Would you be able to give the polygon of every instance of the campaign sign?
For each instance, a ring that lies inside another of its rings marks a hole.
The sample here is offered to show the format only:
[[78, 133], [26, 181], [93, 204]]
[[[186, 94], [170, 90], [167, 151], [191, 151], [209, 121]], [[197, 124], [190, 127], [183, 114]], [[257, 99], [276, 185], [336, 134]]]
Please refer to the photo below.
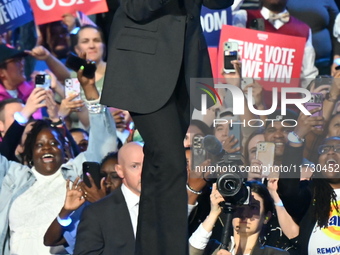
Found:
[[20, 26], [25, 24], [33, 19], [33, 18], [30, 7], [28, 4], [27, 0], [0, 0], [0, 34], [4, 33], [10, 30], [12, 30]]
[[39, 25], [55, 21], [61, 20], [63, 15], [67, 13], [73, 14], [77, 11], [80, 11], [87, 15], [99, 13], [107, 12], [108, 10], [107, 4], [105, 0], [31, 0], [30, 3], [33, 10], [35, 22]]
[[200, 18], [202, 29], [207, 42], [208, 47], [218, 47], [221, 29], [223, 25], [232, 24], [232, 19], [231, 10], [230, 8], [218, 10], [212, 10], [206, 7], [202, 6]]
[[283, 87], [299, 87], [299, 79], [291, 79], [294, 78], [300, 78], [302, 62], [306, 40], [305, 38], [265, 32], [261, 31], [225, 25], [222, 27], [218, 55], [218, 66], [219, 70], [223, 70], [224, 62], [224, 42], [238, 42], [238, 47], [239, 57], [242, 62], [242, 77], [253, 78], [259, 81], [265, 90], [271, 90], [274, 83], [279, 89]]

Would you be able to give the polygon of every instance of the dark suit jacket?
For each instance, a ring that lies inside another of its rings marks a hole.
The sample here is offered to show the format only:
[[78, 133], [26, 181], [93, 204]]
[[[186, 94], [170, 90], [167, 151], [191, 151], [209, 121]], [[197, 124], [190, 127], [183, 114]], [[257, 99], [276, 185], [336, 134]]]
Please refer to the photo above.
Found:
[[74, 254], [79, 255], [89, 254], [93, 255], [97, 254], [108, 255], [133, 255], [135, 247], [135, 238], [129, 212], [123, 195], [121, 190], [119, 187], [107, 197], [86, 207], [83, 212], [78, 228]]
[[[116, 12], [112, 23], [108, 49], [108, 59], [103, 90], [100, 103], [139, 113], [149, 113], [157, 110], [165, 104], [172, 94], [177, 83], [182, 64], [183, 63], [186, 85], [189, 90], [190, 78], [203, 77], [207, 78], [211, 77], [211, 70], [207, 47], [200, 23], [200, 13], [202, 4], [213, 9], [226, 8], [232, 4], [234, 0], [124, 0]], [[201, 86], [191, 88], [191, 92], [198, 95], [191, 99], [196, 108], [200, 109], [200, 103]], [[210, 97], [208, 95], [208, 106]]]

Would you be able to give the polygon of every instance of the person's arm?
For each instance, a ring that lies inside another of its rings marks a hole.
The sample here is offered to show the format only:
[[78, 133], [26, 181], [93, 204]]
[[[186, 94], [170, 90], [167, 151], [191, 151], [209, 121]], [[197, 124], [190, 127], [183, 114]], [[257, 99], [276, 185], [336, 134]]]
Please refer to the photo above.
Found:
[[301, 87], [305, 88], [308, 86], [309, 82], [308, 78], [314, 79], [318, 74], [318, 70], [315, 66], [314, 64], [315, 60], [315, 52], [314, 48], [312, 44], [311, 34], [311, 30], [309, 28], [309, 36], [307, 40], [305, 45], [303, 58], [301, 70], [301, 79], [302, 77]]
[[[338, 7], [335, 2], [336, 1], [328, 1], [329, 6], [328, 6], [327, 10], [329, 14], [329, 22], [328, 29], [331, 37], [332, 43], [333, 60], [340, 58], [340, 43], [334, 33], [334, 31], [336, 28], [337, 23], [336, 20], [338, 19], [339, 11]], [[335, 67], [338, 65], [333, 62], [333, 64], [331, 66], [331, 75], [334, 75], [336, 70], [335, 71]]]
[[323, 110], [323, 116], [326, 122], [329, 121], [330, 118], [334, 109], [338, 101], [340, 94], [340, 70], [336, 70], [334, 74], [334, 78], [333, 83], [328, 94], [323, 102], [323, 107], [322, 112]]
[[0, 143], [0, 153], [8, 159], [8, 160], [17, 161], [17, 159], [15, 155], [15, 151], [18, 145], [20, 144], [22, 135], [24, 131], [26, 124], [31, 116], [39, 109], [46, 104], [41, 102], [46, 98], [46, 91], [42, 88], [35, 88], [31, 93], [27, 100], [26, 104], [19, 114], [15, 115], [14, 119], [19, 119], [15, 120], [7, 131], [3, 139], [2, 143]]
[[85, 161], [92, 161], [99, 162], [110, 152], [117, 151], [117, 140], [116, 127], [113, 119], [111, 114], [105, 106], [99, 104], [99, 94], [95, 85], [95, 79], [89, 79], [82, 76], [82, 69], [78, 73], [78, 79], [84, 90], [87, 101], [87, 106], [89, 110], [90, 129], [89, 132], [89, 142], [87, 150], [84, 152], [79, 154], [76, 158], [71, 161], [67, 162], [63, 167], [69, 168], [73, 168], [79, 176], [82, 174], [82, 163]]
[[64, 86], [60, 83], [56, 77], [53, 72], [47, 69], [45, 72], [50, 75], [51, 79], [51, 89], [61, 97], [59, 98], [65, 98], [65, 86]]
[[[285, 147], [283, 159], [283, 167], [291, 171], [281, 171], [278, 183], [278, 193], [288, 213], [293, 217], [294, 221], [298, 223], [303, 216], [310, 203], [311, 195], [306, 184], [306, 181], [300, 183], [300, 167], [303, 157], [303, 142], [293, 142], [289, 141]], [[299, 139], [304, 139], [308, 132], [319, 129], [315, 126], [323, 126], [324, 122], [322, 116], [308, 116], [300, 113], [294, 132]], [[321, 109], [317, 108], [310, 111], [311, 114]]]
[[89, 113], [87, 108], [86, 107], [82, 107], [81, 110], [76, 112], [79, 120], [85, 128], [85, 129], [89, 128], [90, 123], [89, 122]]
[[290, 239], [297, 237], [299, 234], [299, 227], [288, 213], [283, 205], [283, 204], [277, 192], [277, 185], [278, 179], [276, 178], [269, 178], [267, 184], [268, 190], [272, 198], [273, 198], [276, 211], [279, 224], [284, 234]]
[[215, 224], [222, 210], [219, 204], [220, 203], [224, 201], [224, 199], [218, 191], [216, 187], [216, 184], [213, 184], [211, 195], [210, 194], [211, 208], [210, 213], [204, 221], [192, 235], [189, 239], [189, 241], [190, 245], [196, 249], [200, 250], [204, 250], [208, 242]]
[[5, 157], [9, 160], [16, 161], [18, 160], [15, 155], [15, 151], [17, 147], [20, 143], [22, 134], [24, 133], [25, 126], [21, 125], [15, 120], [14, 121], [11, 125], [7, 131], [5, 136], [4, 136], [2, 141], [0, 144], [0, 154]]
[[45, 61], [49, 69], [54, 73], [58, 80], [63, 81], [68, 78], [70, 78], [70, 73], [64, 64], [52, 55], [47, 49], [42, 46], [37, 46], [30, 51], [26, 50], [25, 52], [37, 59]]
[[[66, 187], [67, 191], [64, 205], [58, 215], [60, 223], [56, 217], [47, 230], [44, 236], [44, 246], [51, 246], [66, 245], [66, 241], [63, 235], [66, 230], [69, 231], [74, 229], [74, 222], [71, 220], [68, 222], [72, 213], [76, 210], [82, 205], [84, 204], [85, 200], [82, 195], [82, 192], [77, 185], [80, 179], [78, 178], [72, 183], [72, 187], [69, 186], [70, 182], [69, 179], [66, 183]], [[63, 224], [64, 226], [60, 225]]]
[[[205, 176], [206, 177], [210, 174], [206, 172], [197, 172], [193, 170], [195, 169], [190, 169], [189, 175], [187, 183], [188, 204], [189, 205], [196, 205], [198, 197], [202, 192], [203, 188], [206, 186], [206, 182], [204, 178]], [[207, 159], [199, 166], [203, 168], [210, 165], [212, 160], [208, 159]]]
[[84, 210], [81, 216], [80, 224], [78, 225], [76, 242], [74, 252], [75, 255], [99, 254], [102, 254], [105, 244], [103, 241], [102, 233], [101, 229], [100, 222], [103, 219], [96, 209], [95, 205], [88, 205]]

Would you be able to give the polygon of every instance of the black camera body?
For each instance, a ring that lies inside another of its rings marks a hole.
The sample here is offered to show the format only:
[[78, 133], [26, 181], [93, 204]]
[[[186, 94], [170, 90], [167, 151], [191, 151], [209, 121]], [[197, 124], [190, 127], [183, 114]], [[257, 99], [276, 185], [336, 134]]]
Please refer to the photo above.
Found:
[[243, 178], [240, 174], [236, 173], [233, 173], [229, 172], [231, 173], [226, 173], [218, 177], [216, 182], [218, 190], [223, 197], [226, 203], [228, 203], [232, 205], [248, 205], [249, 203], [249, 199], [251, 192], [250, 193], [250, 188], [244, 183]]

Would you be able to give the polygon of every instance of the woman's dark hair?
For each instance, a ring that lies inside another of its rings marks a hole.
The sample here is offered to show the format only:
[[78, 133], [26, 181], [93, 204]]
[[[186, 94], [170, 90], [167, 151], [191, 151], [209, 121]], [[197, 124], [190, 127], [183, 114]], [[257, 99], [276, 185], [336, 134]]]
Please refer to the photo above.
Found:
[[109, 153], [102, 159], [101, 164], [100, 162], [101, 167], [109, 160], [111, 159], [116, 160], [118, 160], [118, 152], [111, 152]]
[[273, 212], [274, 210], [274, 202], [266, 186], [263, 184], [257, 181], [251, 181], [247, 182], [247, 184], [250, 188], [251, 192], [253, 192], [257, 194], [263, 199], [264, 209], [264, 213], [266, 214], [269, 212]]
[[[317, 221], [317, 225], [321, 228], [328, 227], [329, 214], [331, 210], [331, 204], [334, 204], [335, 209], [339, 214], [340, 210], [339, 206], [337, 203], [337, 198], [336, 194], [326, 178], [322, 178], [322, 172], [318, 173], [316, 170], [313, 180], [313, 218]], [[322, 144], [324, 144], [328, 141], [332, 140], [336, 140], [340, 141], [340, 137], [329, 137], [324, 140]]]
[[37, 120], [33, 125], [31, 130], [27, 135], [27, 137], [24, 143], [24, 149], [23, 153], [22, 162], [23, 164], [27, 163], [31, 168], [34, 164], [33, 159], [33, 151], [37, 137], [42, 130], [46, 129], [55, 130], [58, 135], [58, 137], [62, 144], [62, 147], [65, 147], [66, 142], [64, 137], [60, 131], [60, 129], [56, 127], [52, 127], [51, 125], [51, 121], [49, 120]]
[[209, 126], [204, 122], [203, 121], [194, 119], [190, 121], [190, 126], [195, 126], [201, 130], [204, 136], [211, 134], [212, 134], [212, 131], [210, 127], [209, 129]]
[[81, 128], [72, 128], [68, 130], [70, 131], [69, 132], [72, 134], [74, 132], [79, 132], [83, 133], [89, 137], [89, 133], [85, 130]]
[[261, 128], [262, 129], [257, 129], [252, 133], [251, 134], [247, 139], [244, 146], [244, 151], [243, 156], [244, 154], [245, 165], [248, 166], [249, 166], [251, 162], [249, 162], [249, 155], [248, 148], [249, 144], [252, 139], [253, 138], [258, 135], [263, 134], [265, 130]]

